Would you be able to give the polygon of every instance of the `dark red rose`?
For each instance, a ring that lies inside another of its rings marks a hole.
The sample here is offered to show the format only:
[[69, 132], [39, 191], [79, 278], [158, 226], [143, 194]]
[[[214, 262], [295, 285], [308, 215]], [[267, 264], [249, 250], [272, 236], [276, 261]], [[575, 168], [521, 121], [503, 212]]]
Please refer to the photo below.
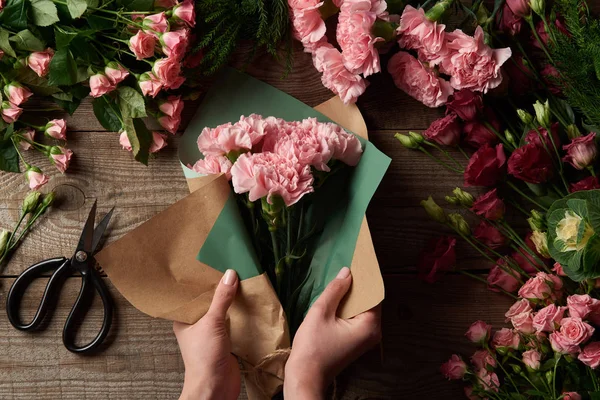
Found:
[[496, 188], [478, 197], [473, 204], [471, 210], [478, 215], [490, 220], [497, 220], [501, 219], [504, 215], [505, 211], [505, 205], [501, 199], [497, 195], [497, 190]]
[[[548, 44], [549, 35], [545, 28], [544, 22], [540, 20], [536, 25], [536, 31], [542, 42], [543, 42], [546, 47]], [[562, 33], [568, 36], [571, 36], [567, 29], [564, 23], [564, 19], [557, 13], [557, 17], [554, 22], [555, 27]], [[532, 32], [531, 36], [531, 40], [534, 46], [541, 49], [541, 47]], [[553, 22], [548, 21], [549, 26]]]
[[429, 283], [434, 283], [437, 279], [438, 273], [452, 270], [456, 263], [456, 255], [455, 251], [456, 239], [448, 236], [444, 236], [430, 240], [419, 256], [418, 269], [419, 278]]
[[511, 155], [508, 161], [508, 173], [512, 175], [516, 178], [531, 183], [542, 183], [547, 181], [553, 177], [553, 170], [552, 159], [548, 153], [544, 148], [533, 143], [529, 143], [522, 147], [516, 149]]
[[464, 121], [473, 121], [483, 109], [483, 103], [481, 95], [473, 92], [467, 89], [463, 89], [453, 94], [452, 100], [447, 103], [447, 109], [454, 112]]
[[562, 92], [559, 81], [560, 75], [558, 71], [555, 67], [550, 64], [545, 64], [540, 72], [541, 77], [548, 87], [549, 90], [554, 94], [561, 94]]
[[427, 139], [442, 145], [449, 146], [454, 146], [458, 144], [460, 140], [461, 128], [456, 113], [451, 113], [437, 120], [432, 123], [427, 130], [423, 132], [423, 136]]
[[501, 143], [492, 148], [486, 144], [477, 150], [472, 156], [467, 166], [464, 174], [465, 186], [494, 186], [504, 173], [504, 166], [507, 160]]
[[587, 190], [600, 189], [600, 184], [597, 177], [590, 176], [586, 178], [570, 185], [570, 192], [573, 193], [579, 191]]
[[510, 79], [509, 86], [511, 92], [517, 95], [529, 94], [535, 83], [534, 75], [530, 69], [524, 65], [522, 56], [514, 55], [511, 58], [510, 62], [506, 62], [502, 67]]
[[478, 240], [487, 246], [492, 249], [497, 249], [502, 247], [508, 243], [507, 238], [495, 227], [486, 221], [481, 221], [475, 228], [473, 232], [473, 236]]
[[498, 13], [496, 16], [497, 25], [499, 30], [510, 36], [515, 36], [521, 31], [523, 23], [523, 19], [518, 16], [514, 14], [510, 7], [505, 3], [501, 13]]
[[[537, 130], [533, 129], [528, 132], [525, 137], [525, 142], [534, 144], [543, 148], [542, 138], [549, 150], [553, 152], [554, 150], [553, 145], [547, 130], [542, 127], [538, 127]], [[551, 129], [552, 138], [558, 150], [560, 147], [560, 139], [558, 133], [560, 123], [556, 122], [552, 124]]]

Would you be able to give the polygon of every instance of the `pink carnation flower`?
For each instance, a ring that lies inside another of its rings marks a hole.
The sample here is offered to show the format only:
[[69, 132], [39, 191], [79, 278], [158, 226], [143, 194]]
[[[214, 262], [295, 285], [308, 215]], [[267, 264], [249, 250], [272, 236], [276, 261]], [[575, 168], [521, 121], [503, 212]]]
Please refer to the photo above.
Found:
[[227, 177], [228, 180], [231, 180], [231, 169], [233, 164], [231, 162], [227, 157], [223, 156], [215, 156], [209, 155], [204, 158], [197, 161], [192, 168], [196, 172], [201, 174], [210, 175], [224, 173]]
[[431, 21], [426, 17], [423, 8], [416, 9], [408, 4], [404, 9], [400, 20], [400, 24], [397, 30], [399, 36], [399, 44], [401, 48], [417, 50], [421, 60], [427, 61], [434, 65], [439, 64], [446, 49], [445, 24], [439, 24], [435, 21]]
[[273, 205], [273, 196], [280, 196], [288, 207], [296, 203], [306, 194], [313, 192], [313, 177], [310, 172], [310, 166], [300, 164], [274, 153], [267, 152], [253, 154], [245, 153], [238, 158], [231, 170], [233, 187], [236, 193], [249, 193], [249, 201], [255, 201], [266, 196], [267, 202]]
[[325, 23], [322, 18], [319, 9], [324, 3], [317, 0], [288, 0], [288, 3], [295, 37], [305, 45], [309, 45], [317, 43], [325, 36], [326, 28]]
[[259, 125], [257, 116], [252, 116], [247, 119], [242, 117], [243, 121], [235, 124], [228, 123], [220, 125], [215, 128], [204, 128], [197, 141], [199, 150], [206, 156], [209, 155], [225, 155], [233, 151], [242, 151], [251, 150], [253, 146], [259, 142], [266, 133], [264, 129], [257, 128]]

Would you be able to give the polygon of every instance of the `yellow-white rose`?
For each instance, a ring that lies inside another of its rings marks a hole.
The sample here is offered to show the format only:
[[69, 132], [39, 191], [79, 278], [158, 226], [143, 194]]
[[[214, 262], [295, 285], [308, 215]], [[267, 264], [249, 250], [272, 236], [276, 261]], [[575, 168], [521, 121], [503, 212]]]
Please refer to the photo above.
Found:
[[549, 253], [547, 241], [547, 236], [546, 232], [543, 232], [535, 230], [532, 234], [531, 239], [535, 246], [538, 253], [545, 258], [549, 258], [551, 257]]
[[[562, 249], [563, 252], [570, 251], [578, 251], [584, 248], [592, 235], [594, 234], [594, 229], [578, 215], [572, 211], [569, 210], [565, 212], [565, 217], [557, 224], [556, 231], [556, 239], [565, 243]], [[579, 230], [581, 222], [585, 224], [585, 228], [583, 236], [579, 242], [577, 240]]]

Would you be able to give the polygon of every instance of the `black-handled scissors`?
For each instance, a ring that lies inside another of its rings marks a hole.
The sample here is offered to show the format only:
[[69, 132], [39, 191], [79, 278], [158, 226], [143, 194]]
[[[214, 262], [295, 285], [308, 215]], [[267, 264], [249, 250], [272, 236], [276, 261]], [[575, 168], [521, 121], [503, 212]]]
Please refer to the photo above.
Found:
[[[110, 294], [103, 280], [95, 268], [95, 260], [93, 256], [110, 221], [114, 208], [107, 214], [103, 218], [94, 230], [97, 205], [95, 201], [86, 222], [74, 255], [70, 258], [63, 257], [46, 260], [33, 265], [20, 274], [11, 287], [7, 299], [7, 312], [10, 323], [17, 329], [25, 331], [32, 331], [40, 327], [49, 311], [53, 312], [60, 292], [66, 278], [77, 272], [82, 276], [82, 284], [79, 294], [66, 321], [63, 331], [63, 343], [68, 350], [75, 353], [87, 353], [97, 348], [107, 336], [112, 322], [113, 302]], [[75, 341], [79, 321], [81, 322], [89, 309], [95, 291], [99, 293], [103, 303], [104, 315], [101, 330], [93, 340], [84, 346], [76, 346]], [[34, 280], [51, 271], [54, 271], [49, 279], [45, 289], [38, 309], [32, 321], [28, 323], [22, 323], [19, 313], [23, 295], [29, 286]]]

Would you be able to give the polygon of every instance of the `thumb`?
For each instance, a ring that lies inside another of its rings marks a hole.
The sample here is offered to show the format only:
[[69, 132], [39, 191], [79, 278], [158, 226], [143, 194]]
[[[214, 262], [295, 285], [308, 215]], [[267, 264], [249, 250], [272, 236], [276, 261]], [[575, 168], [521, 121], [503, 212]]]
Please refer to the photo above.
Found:
[[336, 312], [341, 301], [348, 291], [352, 281], [350, 269], [344, 266], [339, 272], [335, 279], [332, 280], [325, 289], [313, 306], [322, 309], [327, 316], [335, 316]]
[[217, 286], [214, 296], [207, 314], [210, 314], [215, 317], [221, 319], [225, 319], [227, 312], [234, 300], [237, 291], [239, 280], [236, 271], [228, 269]]

